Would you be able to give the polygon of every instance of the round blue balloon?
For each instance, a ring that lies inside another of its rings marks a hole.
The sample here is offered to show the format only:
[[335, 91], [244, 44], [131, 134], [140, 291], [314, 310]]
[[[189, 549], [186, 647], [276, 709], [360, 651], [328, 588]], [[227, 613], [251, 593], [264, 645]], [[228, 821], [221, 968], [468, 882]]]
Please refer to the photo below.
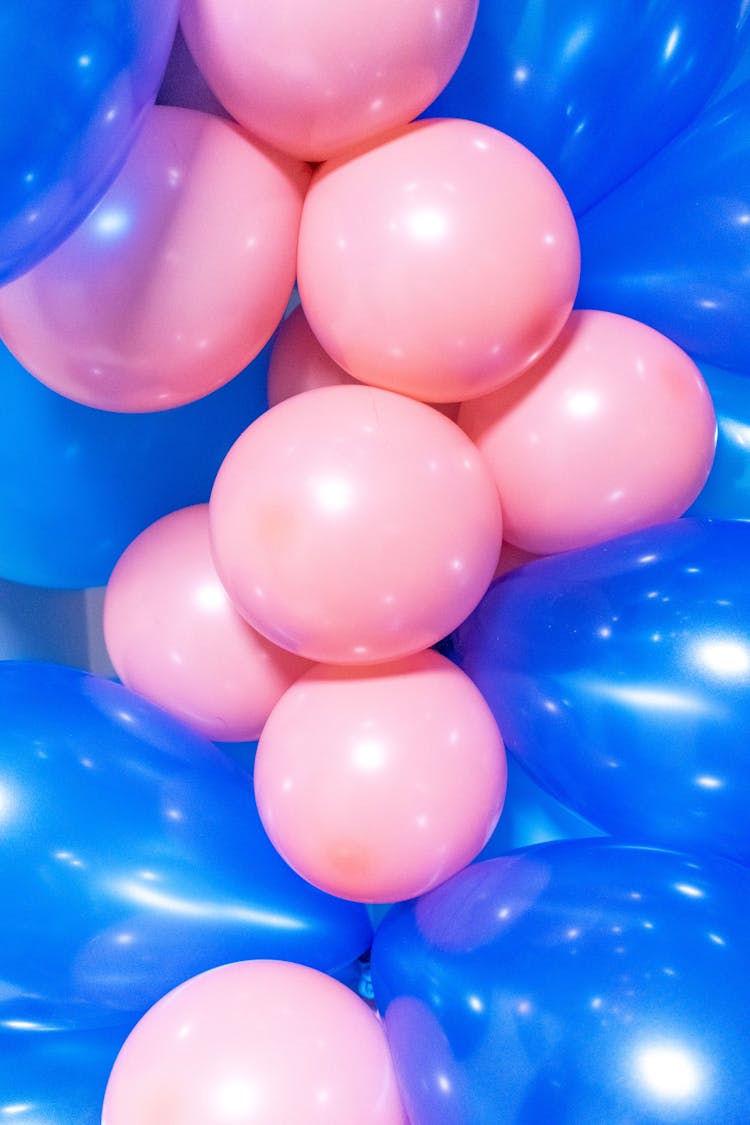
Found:
[[117, 174], [138, 131], [146, 108], [154, 102], [174, 36], [179, 6], [178, 0], [30, 0], [4, 0], [0, 16], [0, 284], [20, 275], [60, 244], [93, 208]]
[[718, 436], [715, 458], [705, 486], [687, 513], [691, 516], [729, 520], [750, 520], [750, 379], [746, 376], [702, 364], [701, 370], [710, 392], [716, 413]]
[[748, 32], [746, 4], [739, 0], [620, 0], [481, 0], [474, 35], [456, 75], [428, 112], [429, 116], [463, 117], [481, 121], [513, 136], [536, 154], [558, 179], [576, 214], [580, 214], [626, 178], [691, 121], [732, 66]]
[[456, 637], [460, 662], [486, 696], [510, 751], [548, 792], [604, 830], [626, 838], [722, 855], [750, 863], [750, 752], [747, 733], [750, 728], [750, 524], [683, 519], [585, 549], [530, 563], [495, 583]]
[[226, 453], [243, 430], [267, 408], [266, 377], [270, 346], [234, 381], [196, 403], [165, 412], [133, 415], [99, 411], [70, 401], [54, 393], [27, 373], [0, 343], [0, 383], [3, 391], [0, 412], [0, 577], [31, 585], [62, 588], [81, 588], [104, 585], [120, 554], [142, 530], [169, 511], [208, 500], [215, 475]]
[[27, 1125], [101, 1125], [102, 1103], [111, 1068], [129, 1029], [102, 1029], [72, 1032], [24, 1027], [0, 1031], [0, 1120]]
[[247, 776], [214, 745], [118, 684], [58, 666], [0, 662], [0, 895], [5, 908], [0, 949], [0, 1023], [30, 1021], [70, 1028], [131, 1023], [167, 991], [201, 971], [229, 962], [260, 957], [295, 961], [329, 971], [355, 960], [370, 943], [371, 928], [365, 907], [328, 896], [299, 878], [276, 853], [261, 824]]
[[552, 843], [472, 866], [422, 898], [393, 909], [376, 932], [372, 960], [373, 984], [412, 1125], [725, 1125], [745, 1125], [750, 1118], [750, 1055], [747, 1050], [748, 972], [750, 871], [730, 863], [598, 840]]
[[586, 215], [579, 224], [583, 265], [577, 306], [614, 311], [645, 322], [670, 337], [698, 360], [741, 373], [748, 370], [750, 347], [750, 83], [745, 83], [705, 112], [675, 140]]

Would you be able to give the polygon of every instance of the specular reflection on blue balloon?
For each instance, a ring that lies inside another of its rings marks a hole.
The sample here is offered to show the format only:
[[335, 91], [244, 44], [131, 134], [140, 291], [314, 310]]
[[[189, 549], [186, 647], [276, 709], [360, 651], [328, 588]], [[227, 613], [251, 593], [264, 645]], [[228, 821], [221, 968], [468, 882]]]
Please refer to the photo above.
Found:
[[31, 377], [0, 342], [0, 377], [4, 391], [0, 416], [0, 577], [42, 587], [82, 588], [104, 585], [119, 555], [139, 533], [162, 515], [190, 504], [207, 501], [219, 465], [239, 434], [267, 407], [266, 382], [269, 347], [231, 383], [196, 403], [162, 413], [130, 415], [94, 410], [61, 397]]
[[497, 582], [457, 634], [458, 660], [479, 686], [494, 711], [509, 750], [546, 790], [596, 825], [615, 835], [719, 854], [750, 863], [750, 777], [747, 732], [750, 721], [750, 527], [747, 523], [683, 519], [592, 547], [531, 563]]
[[119, 170], [136, 135], [145, 110], [154, 100], [165, 68], [175, 30], [179, 5], [177, 0], [112, 0], [105, 4], [92, 0], [4, 0], [0, 38], [0, 162], [3, 172], [0, 188], [0, 284], [22, 273], [60, 244], [94, 207]]
[[129, 1027], [78, 1031], [40, 1030], [33, 1027], [0, 1027], [0, 1120], [25, 1125], [100, 1125], [102, 1103], [108, 1077], [117, 1054], [129, 1031]]
[[738, 372], [746, 371], [750, 352], [750, 274], [746, 266], [750, 257], [750, 83], [746, 83], [701, 114], [691, 126], [580, 220], [582, 272], [577, 306], [614, 311], [645, 322], [674, 340], [696, 359]]
[[464, 117], [490, 124], [525, 144], [551, 169], [566, 193], [576, 214], [581, 214], [648, 159], [692, 120], [731, 68], [747, 36], [746, 5], [740, 0], [651, 0], [646, 4], [637, 0], [481, 0], [474, 35], [456, 75], [426, 115]]
[[365, 907], [326, 896], [295, 875], [275, 852], [260, 823], [248, 778], [214, 746], [118, 684], [60, 667], [10, 662], [0, 665], [0, 894], [5, 910], [0, 957], [0, 1019], [53, 1023], [65, 1027], [103, 1026], [133, 1019], [178, 983], [214, 965], [255, 957], [290, 959], [328, 970], [348, 964], [368, 946], [371, 930]]
[[594, 1125], [746, 1123], [750, 1107], [750, 1070], [745, 1031], [750, 988], [745, 967], [750, 925], [745, 905], [750, 887], [750, 872], [733, 864], [596, 840], [549, 844], [470, 867], [422, 899], [393, 908], [376, 933], [372, 963], [376, 999], [385, 1022], [412, 1125]]
[[738, 374], [702, 364], [701, 370], [710, 392], [717, 415], [718, 438], [715, 459], [706, 484], [687, 514], [698, 517], [737, 520], [750, 520], [750, 378], [746, 375]]

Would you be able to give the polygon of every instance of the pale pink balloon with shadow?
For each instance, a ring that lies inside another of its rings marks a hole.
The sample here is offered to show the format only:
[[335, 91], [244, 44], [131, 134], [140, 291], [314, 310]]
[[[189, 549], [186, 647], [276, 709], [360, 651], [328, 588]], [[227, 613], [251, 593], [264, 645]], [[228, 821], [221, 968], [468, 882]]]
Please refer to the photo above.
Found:
[[428, 650], [398, 662], [371, 668], [334, 668], [321, 665], [304, 674], [284, 695], [272, 712], [262, 734], [255, 762], [254, 782], [259, 814], [275, 847], [296, 872], [319, 888], [343, 898], [371, 903], [394, 902], [426, 893], [475, 859], [496, 826], [504, 801], [507, 773], [503, 742], [489, 707], [469, 677], [443, 655]]
[[116, 1060], [106, 1090], [101, 1125], [409, 1125], [402, 1105], [383, 1027], [374, 1012], [346, 986], [317, 970], [286, 962], [257, 960], [233, 963], [196, 976], [169, 993], [148, 1011], [129, 1035]]
[[502, 499], [505, 539], [518, 548], [536, 554], [547, 554], [592, 545], [622, 534], [680, 517], [697, 497], [710, 472], [716, 444], [716, 420], [710, 394], [697, 366], [678, 345], [645, 324], [613, 313], [598, 311], [575, 311], [551, 350], [520, 380], [460, 407], [459, 423], [488, 459]]
[[55, 391], [80, 403], [110, 411], [141, 412], [172, 408], [201, 398], [231, 380], [259, 353], [281, 320], [294, 284], [296, 250], [302, 203], [311, 172], [308, 166], [261, 147], [232, 122], [194, 110], [156, 105], [150, 112], [121, 173], [95, 209], [65, 243], [25, 275], [0, 290], [0, 336], [24, 367]]
[[235, 443], [219, 470], [209, 505], [212, 548], [219, 576], [234, 604], [248, 622], [275, 643], [316, 661], [337, 664], [372, 664], [392, 660], [432, 646], [465, 619], [487, 590], [498, 562], [503, 522], [496, 486], [478, 450], [457, 425], [424, 404], [384, 390], [354, 385], [322, 387], [283, 401], [256, 420]]
[[221, 584], [211, 557], [207, 504], [188, 507], [167, 515], [142, 532], [121, 556], [109, 580], [104, 601], [104, 634], [111, 662], [123, 683], [213, 740], [239, 742], [257, 739], [271, 710], [297, 677], [310, 667], [309, 662], [278, 647], [252, 629], [235, 610]]

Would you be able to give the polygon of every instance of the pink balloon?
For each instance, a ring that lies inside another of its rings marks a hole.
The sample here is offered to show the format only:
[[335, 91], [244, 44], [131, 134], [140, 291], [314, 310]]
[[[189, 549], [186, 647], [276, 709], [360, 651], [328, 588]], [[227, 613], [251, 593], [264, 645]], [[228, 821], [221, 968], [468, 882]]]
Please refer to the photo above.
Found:
[[294, 282], [296, 245], [302, 201], [309, 177], [308, 167], [263, 150], [230, 122], [197, 111], [159, 106], [151, 111], [121, 174], [89, 217], [60, 248], [20, 279], [0, 290], [0, 335], [22, 364], [42, 381], [68, 398], [107, 410], [135, 412], [167, 409], [200, 398], [232, 379], [261, 350], [282, 317]]
[[275, 847], [296, 872], [321, 889], [347, 899], [372, 903], [397, 901], [425, 893], [476, 858], [497, 824], [505, 796], [506, 766], [502, 741], [489, 707], [471, 680], [447, 658], [428, 650], [393, 664], [363, 669], [316, 666], [295, 683], [275, 707], [262, 734], [255, 763], [255, 792], [261, 818]]
[[198, 505], [169, 514], [142, 532], [121, 556], [108, 582], [104, 606], [104, 633], [109, 655], [117, 674], [127, 686], [182, 719], [188, 725], [217, 741], [248, 741], [257, 739], [271, 710], [291, 684], [310, 666], [308, 662], [272, 644], [249, 626], [234, 609], [218, 578], [211, 556], [208, 525], [208, 505]]
[[185, 36], [199, 67], [224, 106], [251, 132], [282, 150], [314, 163], [411, 120], [427, 108], [451, 78], [468, 44], [476, 17], [477, 0], [380, 0], [374, 3], [343, 3], [339, 0], [274, 0], [273, 4], [252, 0], [184, 0], [181, 18]]
[[[271, 354], [268, 373], [268, 401], [271, 406], [297, 394], [324, 386], [355, 384], [359, 383], [332, 359], [322, 347], [312, 331], [302, 309], [299, 305], [284, 321], [278, 330]], [[433, 407], [456, 422], [460, 404], [456, 403], [437, 404]]]
[[579, 279], [579, 248], [575, 222], [561, 189], [540, 161], [517, 142], [490, 127], [466, 120], [423, 121], [406, 127], [376, 147], [322, 166], [315, 174], [304, 205], [299, 243], [298, 284], [302, 303], [315, 335], [338, 364], [362, 381], [435, 402], [461, 401], [485, 394], [518, 375], [554, 341], [571, 310]]
[[502, 525], [497, 489], [475, 446], [455, 424], [423, 404], [392, 393], [363, 386], [324, 387], [284, 401], [256, 420], [236, 442], [220, 468], [210, 502], [210, 525], [217, 571], [234, 604], [252, 626], [276, 643], [315, 660], [335, 664], [374, 664], [426, 649], [455, 628], [476, 605], [490, 583], [499, 555]]
[[258, 960], [233, 963], [196, 976], [166, 995], [142, 1018], [123, 1045], [108, 1081], [101, 1125], [407, 1125], [384, 1032], [376, 1016], [363, 1001], [341, 983], [313, 969], [290, 963]]
[[313, 333], [301, 307], [298, 306], [282, 323], [275, 338], [268, 369], [268, 403], [273, 406], [299, 393], [325, 386], [352, 384], [357, 382], [332, 359], [322, 347]]
[[493, 471], [502, 498], [506, 539], [524, 550], [542, 555], [585, 546], [682, 515], [701, 490], [711, 467], [716, 439], [716, 421], [709, 393], [697, 367], [676, 344], [644, 324], [609, 312], [574, 312], [556, 344], [525, 379], [461, 407], [458, 421], [483, 452]]

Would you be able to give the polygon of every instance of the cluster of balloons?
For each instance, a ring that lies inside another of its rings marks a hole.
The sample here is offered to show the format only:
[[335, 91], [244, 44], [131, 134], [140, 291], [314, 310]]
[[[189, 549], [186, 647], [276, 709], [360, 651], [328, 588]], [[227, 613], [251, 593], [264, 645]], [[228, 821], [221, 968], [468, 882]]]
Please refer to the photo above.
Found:
[[[72, 18], [64, 0], [10, 1], [0, 45], [0, 362], [6, 390], [0, 447], [0, 579], [63, 589], [106, 586], [102, 627], [118, 683], [53, 665], [0, 662], [0, 885], [11, 910], [0, 955], [0, 1113], [31, 1125], [236, 1125], [255, 1121], [379, 1125], [746, 1122], [750, 1115], [744, 1029], [749, 774], [743, 736], [750, 712], [750, 424], [747, 245], [750, 226], [750, 84], [739, 80], [750, 25], [744, 0], [560, 0], [389, 0], [376, 6], [257, 0], [82, 0]], [[508, 854], [506, 749], [565, 812], [550, 834], [579, 838]], [[373, 933], [377, 904], [396, 903]]]

